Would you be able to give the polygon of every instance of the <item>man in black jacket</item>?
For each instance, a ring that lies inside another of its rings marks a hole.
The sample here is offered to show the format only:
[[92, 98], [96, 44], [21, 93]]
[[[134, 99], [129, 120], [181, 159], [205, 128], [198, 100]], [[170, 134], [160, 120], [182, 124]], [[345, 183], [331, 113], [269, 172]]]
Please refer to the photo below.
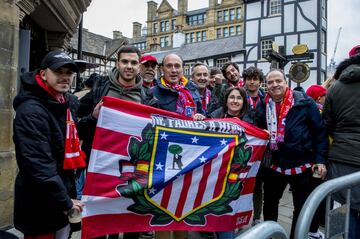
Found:
[[[264, 203], [263, 212], [265, 220], [270, 220], [277, 221], [278, 215], [278, 205], [287, 184], [291, 184], [294, 206], [294, 211], [290, 238], [293, 238], [297, 218], [305, 201], [312, 191], [313, 185], [312, 175], [325, 178], [326, 172], [327, 132], [326, 134], [325, 126], [315, 102], [301, 92], [291, 90], [288, 86], [284, 73], [279, 70], [271, 70], [266, 77], [266, 84], [268, 92], [264, 99], [258, 103], [256, 110], [256, 116], [257, 126], [268, 130], [270, 135], [270, 147], [272, 159], [272, 164], [269, 169], [264, 170]], [[318, 231], [318, 223], [314, 219], [310, 229], [309, 238], [322, 238]]]
[[24, 234], [26, 238], [67, 238], [69, 231], [67, 212], [71, 209], [81, 211], [83, 206], [81, 202], [72, 198], [76, 198], [74, 171], [67, 167], [65, 158], [70, 157], [65, 155], [65, 144], [67, 128], [67, 119], [70, 115], [69, 108], [72, 104], [70, 95], [68, 93], [72, 80], [77, 69], [75, 64], [68, 55], [61, 51], [52, 51], [46, 55], [41, 64], [41, 70], [24, 74], [21, 78], [22, 88], [13, 103], [16, 114], [14, 122], [14, 141], [16, 153], [16, 158], [19, 169], [15, 184], [14, 226]]

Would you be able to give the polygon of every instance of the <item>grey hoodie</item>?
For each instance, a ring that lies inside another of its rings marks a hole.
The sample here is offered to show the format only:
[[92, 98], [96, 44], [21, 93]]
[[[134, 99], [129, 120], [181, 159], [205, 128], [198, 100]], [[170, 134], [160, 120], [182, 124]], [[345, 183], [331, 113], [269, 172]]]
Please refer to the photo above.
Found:
[[133, 87], [125, 88], [118, 82], [119, 74], [120, 74], [117, 68], [113, 68], [109, 73], [110, 85], [109, 91], [106, 96], [109, 96], [125, 100], [134, 102], [141, 103], [141, 92], [142, 82], [141, 78], [137, 75], [136, 77], [135, 84]]

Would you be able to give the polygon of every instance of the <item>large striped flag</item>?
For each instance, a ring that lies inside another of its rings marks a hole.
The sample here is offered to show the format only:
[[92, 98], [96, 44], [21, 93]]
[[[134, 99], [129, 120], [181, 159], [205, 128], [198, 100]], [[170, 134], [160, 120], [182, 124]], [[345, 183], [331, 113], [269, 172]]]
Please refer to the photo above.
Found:
[[99, 116], [89, 164], [83, 199], [84, 203], [82, 237], [91, 238], [102, 235], [123, 232], [167, 230], [227, 231], [249, 224], [252, 213], [252, 195], [256, 176], [267, 142], [267, 133], [239, 120], [230, 118], [201, 121], [193, 121], [177, 114], [134, 103], [108, 97], [104, 97], [104, 102]]

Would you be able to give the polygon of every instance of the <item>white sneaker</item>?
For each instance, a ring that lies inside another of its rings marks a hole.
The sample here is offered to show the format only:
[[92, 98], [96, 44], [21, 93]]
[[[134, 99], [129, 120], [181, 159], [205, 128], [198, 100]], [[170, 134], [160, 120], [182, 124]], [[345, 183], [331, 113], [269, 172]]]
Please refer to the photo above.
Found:
[[309, 232], [308, 234], [308, 238], [311, 239], [325, 239], [325, 238], [324, 234], [320, 231], [319, 230], [315, 233]]

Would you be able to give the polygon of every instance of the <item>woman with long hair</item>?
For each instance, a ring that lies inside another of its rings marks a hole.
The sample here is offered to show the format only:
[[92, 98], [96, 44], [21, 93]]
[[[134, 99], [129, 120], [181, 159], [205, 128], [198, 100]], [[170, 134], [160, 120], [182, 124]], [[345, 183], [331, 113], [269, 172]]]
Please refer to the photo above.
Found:
[[229, 87], [225, 92], [223, 103], [223, 107], [219, 108], [210, 114], [210, 118], [224, 118], [235, 117], [243, 121], [253, 124], [251, 117], [249, 115], [249, 104], [247, 100], [247, 95], [245, 89], [240, 87]]

